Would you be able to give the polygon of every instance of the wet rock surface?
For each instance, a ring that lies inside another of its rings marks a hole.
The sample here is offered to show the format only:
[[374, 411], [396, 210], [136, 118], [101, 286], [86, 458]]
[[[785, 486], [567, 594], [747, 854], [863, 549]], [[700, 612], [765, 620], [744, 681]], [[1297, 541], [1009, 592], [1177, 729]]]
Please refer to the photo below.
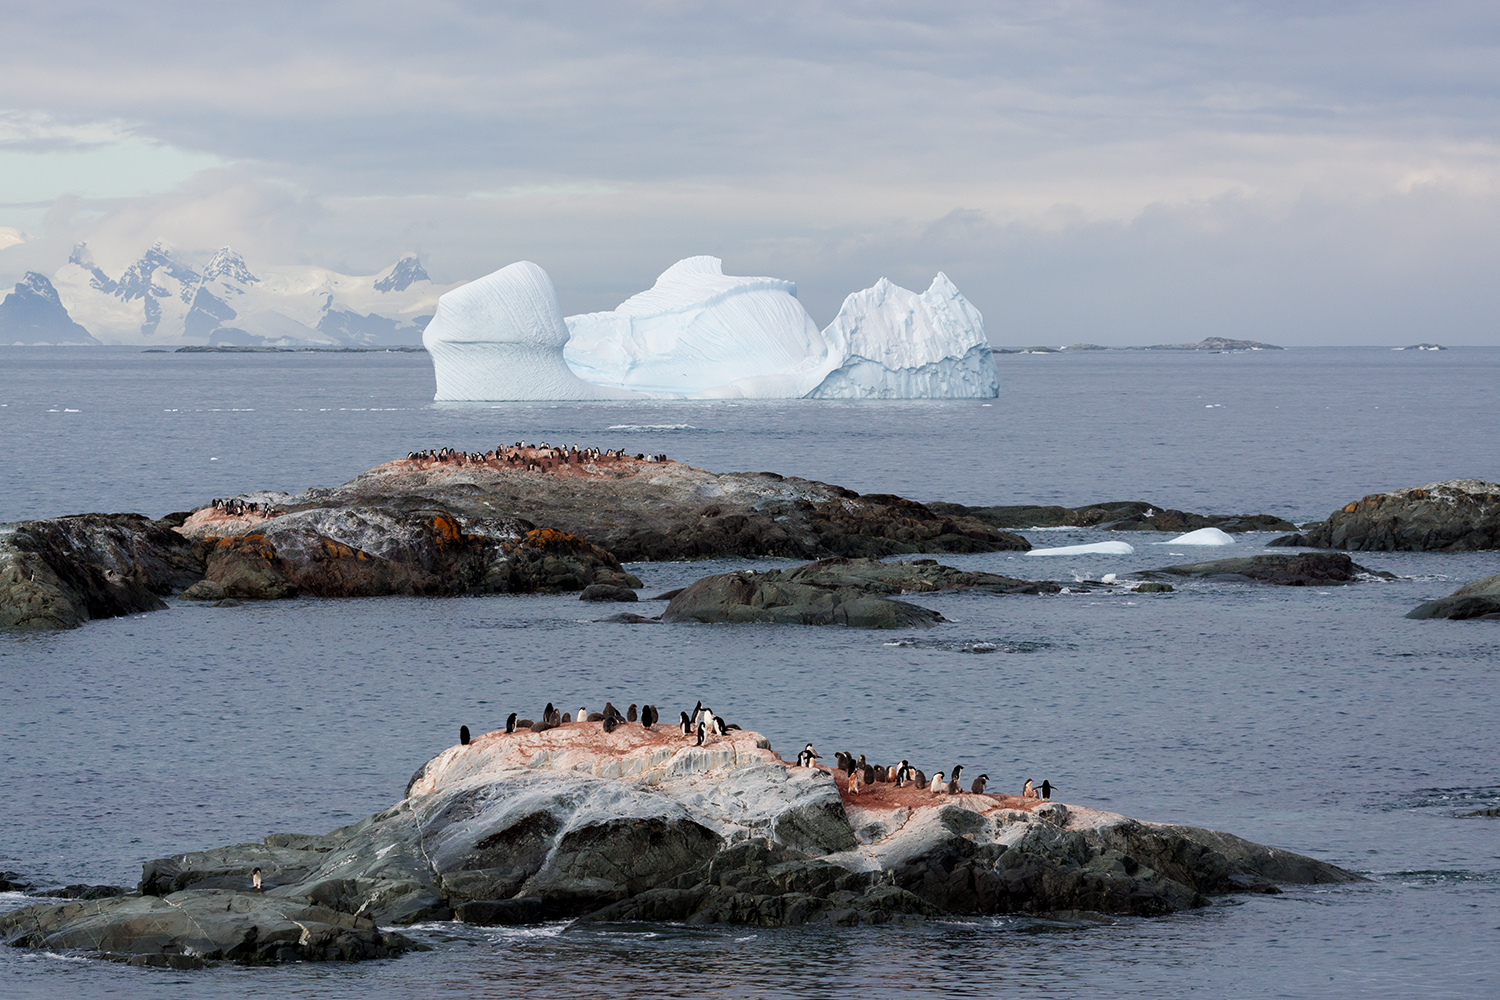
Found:
[[1272, 540], [1271, 545], [1329, 548], [1356, 551], [1470, 551], [1500, 548], [1500, 484], [1471, 479], [1447, 481], [1366, 496], [1333, 512], [1327, 520], [1303, 532]]
[[1058, 584], [955, 569], [927, 559], [885, 563], [877, 559], [829, 558], [787, 570], [746, 571], [705, 577], [673, 595], [661, 617], [667, 623], [691, 621], [739, 623], [758, 622], [816, 625], [839, 624], [855, 627], [884, 628], [927, 627], [945, 620], [937, 613], [902, 601], [890, 600], [888, 595], [957, 590], [974, 590], [1010, 594], [1056, 593], [1061, 589]]
[[1464, 585], [1449, 596], [1426, 602], [1409, 612], [1405, 617], [1413, 619], [1434, 619], [1466, 620], [1471, 619], [1500, 620], [1500, 575], [1495, 575]]
[[1024, 530], [1030, 528], [1091, 527], [1114, 531], [1152, 531], [1182, 533], [1213, 526], [1231, 534], [1256, 531], [1293, 531], [1297, 525], [1273, 515], [1206, 515], [1181, 511], [1142, 501], [1110, 501], [1073, 508], [1043, 505], [987, 506], [967, 506], [945, 503], [929, 503], [927, 507], [939, 513], [971, 517], [998, 528], [1009, 530]]
[[[852, 789], [843, 772], [789, 766], [754, 732], [734, 729], [701, 745], [675, 727], [570, 723], [540, 732], [487, 733], [443, 751], [419, 768], [400, 803], [328, 835], [281, 834], [259, 842], [178, 855], [146, 863], [137, 896], [23, 908], [0, 918], [0, 939], [14, 945], [126, 955], [154, 964], [373, 958], [400, 953], [411, 942], [379, 927], [456, 918], [487, 926], [561, 919], [675, 921], [758, 925], [907, 923], [942, 916], [1010, 913], [1159, 915], [1199, 906], [1213, 893], [1277, 891], [1275, 885], [1352, 881], [1356, 876], [1321, 862], [1212, 831], [1147, 823], [1062, 802], [988, 794], [939, 795], [911, 784], [879, 783]], [[249, 890], [256, 867], [264, 874], [264, 892]]]
[[1145, 579], [1190, 578], [1239, 582], [1253, 582], [1284, 586], [1318, 586], [1358, 582], [1362, 578], [1392, 578], [1392, 574], [1369, 570], [1354, 563], [1346, 553], [1317, 552], [1292, 555], [1274, 554], [1224, 559], [1170, 566], [1137, 574]]

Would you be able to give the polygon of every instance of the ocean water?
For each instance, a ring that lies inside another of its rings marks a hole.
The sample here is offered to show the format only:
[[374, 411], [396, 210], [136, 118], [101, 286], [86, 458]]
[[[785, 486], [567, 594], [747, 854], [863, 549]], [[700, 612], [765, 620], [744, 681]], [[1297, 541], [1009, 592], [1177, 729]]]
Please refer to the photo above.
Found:
[[[147, 859], [294, 830], [322, 832], [395, 802], [412, 771], [467, 724], [478, 732], [546, 703], [658, 702], [667, 716], [701, 698], [787, 753], [805, 742], [942, 769], [959, 762], [1003, 788], [1049, 777], [1062, 799], [1150, 819], [1214, 827], [1361, 871], [1369, 882], [1218, 900], [1206, 909], [1159, 919], [954, 921], [913, 929], [770, 930], [642, 925], [485, 929], [433, 923], [412, 931], [436, 950], [380, 963], [170, 972], [0, 948], [0, 993], [7, 997], [452, 996], [530, 995], [947, 996], [1473, 997], [1500, 994], [1500, 821], [1458, 815], [1500, 803], [1500, 624], [1405, 620], [1411, 606], [1500, 569], [1500, 554], [1370, 554], [1355, 560], [1398, 579], [1343, 587], [1281, 589], [1198, 582], [1166, 595], [922, 596], [952, 623], [911, 634], [838, 629], [598, 624], [604, 613], [566, 596], [302, 601], [219, 609], [188, 605], [48, 635], [0, 634], [0, 866], [48, 883], [134, 883]], [[436, 405], [425, 355], [185, 355], [0, 348], [0, 521], [92, 510], [177, 511], [244, 490], [332, 485], [413, 448], [543, 440], [660, 452], [710, 470], [764, 469], [922, 499], [980, 504], [1141, 499], [1189, 510], [1315, 519], [1368, 492], [1455, 477], [1500, 478], [1500, 349], [1424, 353], [1332, 348], [1223, 356], [1122, 353], [999, 357], [1004, 395], [995, 401]], [[1267, 534], [1208, 550], [1169, 545], [1164, 535], [1063, 530], [1028, 533], [1041, 546], [1123, 539], [1134, 555], [1034, 557], [1011, 553], [942, 557], [947, 563], [1063, 582], [1263, 549]], [[648, 596], [742, 562], [633, 564]]]

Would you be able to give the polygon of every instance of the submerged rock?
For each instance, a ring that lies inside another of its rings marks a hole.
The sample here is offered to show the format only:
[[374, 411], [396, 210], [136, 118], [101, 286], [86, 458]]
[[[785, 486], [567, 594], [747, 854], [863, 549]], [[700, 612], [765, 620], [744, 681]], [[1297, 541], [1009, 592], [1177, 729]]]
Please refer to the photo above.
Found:
[[1295, 524], [1273, 515], [1208, 515], [1185, 512], [1142, 501], [1112, 501], [1072, 508], [1057, 506], [1033, 505], [973, 507], [946, 503], [928, 503], [928, 507], [941, 513], [971, 517], [999, 528], [1013, 530], [1056, 527], [1092, 527], [1114, 531], [1152, 531], [1182, 533], [1207, 528], [1215, 528], [1228, 533], [1295, 530]]
[[816, 625], [836, 624], [873, 628], [927, 627], [945, 620], [938, 613], [900, 601], [891, 600], [885, 595], [956, 590], [983, 590], [995, 593], [1055, 593], [1061, 589], [1058, 584], [955, 569], [928, 559], [886, 563], [876, 559], [831, 558], [790, 569], [761, 572], [745, 571], [702, 578], [673, 596], [662, 616], [662, 622], [763, 622]]
[[1455, 620], [1500, 618], [1500, 575], [1494, 575], [1465, 585], [1447, 597], [1426, 602], [1409, 612], [1405, 617], [1413, 619], [1425, 619], [1440, 618]]
[[1296, 555], [1269, 554], [1170, 566], [1137, 574], [1149, 580], [1163, 577], [1188, 577], [1213, 580], [1254, 582], [1285, 586], [1318, 586], [1356, 582], [1362, 577], [1393, 578], [1392, 574], [1369, 570], [1354, 563], [1348, 555], [1341, 553], [1318, 552]]
[[1273, 540], [1270, 545], [1315, 547], [1360, 551], [1470, 551], [1500, 548], [1500, 484], [1471, 479], [1449, 481], [1369, 495], [1332, 513], [1327, 520], [1305, 531]]

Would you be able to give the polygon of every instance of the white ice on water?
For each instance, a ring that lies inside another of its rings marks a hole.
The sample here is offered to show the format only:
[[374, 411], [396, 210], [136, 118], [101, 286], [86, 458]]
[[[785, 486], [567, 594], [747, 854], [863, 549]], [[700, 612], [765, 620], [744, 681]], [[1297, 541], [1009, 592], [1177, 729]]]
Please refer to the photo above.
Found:
[[448, 292], [439, 299], [435, 316], [423, 332], [423, 343], [433, 361], [436, 380], [436, 400], [573, 400], [627, 398], [633, 394], [584, 382], [564, 362], [563, 349], [569, 337], [553, 285], [545, 271], [533, 262], [521, 261]]
[[1197, 546], [1222, 546], [1235, 544], [1235, 539], [1227, 533], [1215, 527], [1205, 527], [1157, 544], [1170, 545], [1175, 544]]
[[666, 398], [966, 398], [998, 396], [998, 376], [979, 313], [941, 272], [921, 296], [881, 278], [874, 287], [849, 295], [834, 322], [821, 332], [797, 299], [795, 283], [780, 278], [725, 276], [720, 259], [701, 255], [680, 261], [660, 275], [653, 287], [626, 300], [613, 310], [561, 318], [550, 281], [543, 270], [528, 262], [505, 269], [444, 296], [424, 341], [434, 361], [439, 400], [576, 399], [645, 396]]
[[1067, 546], [1032, 549], [1026, 554], [1030, 556], [1057, 556], [1103, 554], [1126, 555], [1133, 554], [1135, 550], [1130, 544], [1122, 541], [1108, 541], [1102, 542]]

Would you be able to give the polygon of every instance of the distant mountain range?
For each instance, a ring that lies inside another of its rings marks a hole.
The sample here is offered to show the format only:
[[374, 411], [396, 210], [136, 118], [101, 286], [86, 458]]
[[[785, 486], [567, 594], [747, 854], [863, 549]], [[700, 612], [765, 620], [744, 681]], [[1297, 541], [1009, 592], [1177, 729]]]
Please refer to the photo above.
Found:
[[420, 345], [422, 332], [435, 312], [438, 297], [456, 285], [434, 285], [416, 257], [407, 255], [374, 276], [351, 276], [314, 266], [249, 266], [240, 254], [227, 246], [210, 255], [182, 253], [159, 241], [115, 278], [94, 262], [86, 244], [79, 244], [52, 278], [31, 271], [0, 304], [0, 344], [136, 344], [177, 347], [191, 345], [384, 347]]

